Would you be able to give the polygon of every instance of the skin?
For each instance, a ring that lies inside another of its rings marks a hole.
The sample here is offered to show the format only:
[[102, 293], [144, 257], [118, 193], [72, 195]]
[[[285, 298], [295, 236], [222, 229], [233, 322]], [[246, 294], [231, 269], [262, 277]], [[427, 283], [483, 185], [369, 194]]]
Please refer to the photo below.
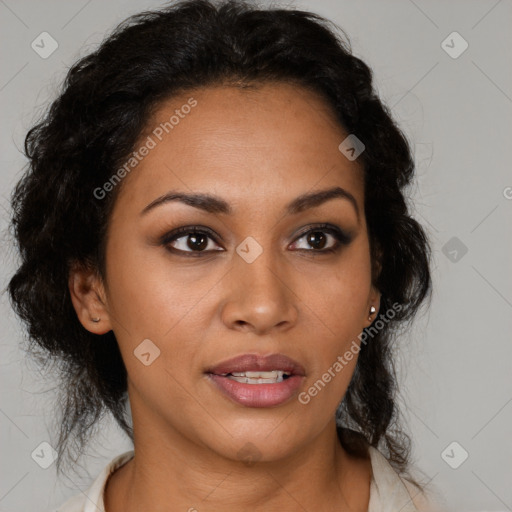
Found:
[[[289, 84], [269, 83], [250, 89], [222, 86], [196, 90], [164, 102], [156, 111], [140, 141], [192, 96], [198, 103], [124, 180], [109, 223], [105, 283], [93, 271], [77, 270], [70, 274], [69, 287], [78, 318], [87, 330], [99, 334], [114, 330], [128, 374], [128, 389], [133, 419], [135, 457], [111, 475], [105, 493], [106, 512], [193, 510], [201, 511], [228, 510], [278, 511], [296, 509], [323, 511], [367, 511], [372, 468], [369, 459], [350, 456], [337, 440], [334, 415], [354, 373], [356, 356], [305, 406], [295, 397], [280, 406], [253, 409], [233, 402], [218, 391], [203, 373], [208, 367], [242, 353], [283, 353], [303, 364], [307, 377], [298, 392], [307, 390], [348, 349], [364, 327], [370, 325], [369, 310], [372, 305], [379, 309], [380, 293], [372, 286], [370, 250], [365, 219], [363, 169], [358, 161], [349, 161], [337, 148], [347, 135], [323, 100], [310, 91]], [[149, 203], [170, 191], [213, 193], [231, 204], [234, 214], [209, 213], [174, 200], [140, 214]], [[283, 207], [304, 193], [340, 186], [354, 196], [360, 215], [348, 199], [335, 198], [313, 208], [288, 216]], [[206, 239], [208, 253], [191, 258], [190, 235], [183, 233], [166, 247], [158, 239], [176, 227], [197, 225], [210, 228], [219, 237]], [[330, 223], [353, 235], [351, 242], [332, 254], [319, 251], [336, 245], [336, 238], [324, 231], [325, 245], [315, 249], [303, 232], [316, 223]], [[135, 348], [148, 338], [160, 349], [160, 356], [146, 367], [133, 353]], [[264, 250], [251, 264], [238, 255], [235, 249], [250, 235]], [[257, 448], [259, 460], [249, 466], [237, 453], [250, 442]], [[169, 247], [188, 251], [184, 256], [170, 252]]]

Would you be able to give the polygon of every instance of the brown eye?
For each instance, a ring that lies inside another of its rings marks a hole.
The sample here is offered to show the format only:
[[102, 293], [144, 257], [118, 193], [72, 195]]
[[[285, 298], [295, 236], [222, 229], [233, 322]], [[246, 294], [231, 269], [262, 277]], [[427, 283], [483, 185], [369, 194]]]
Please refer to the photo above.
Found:
[[311, 229], [295, 240], [294, 245], [296, 245], [298, 240], [305, 240], [303, 247], [295, 247], [295, 249], [303, 251], [325, 253], [335, 252], [343, 245], [347, 245], [351, 240], [350, 236], [334, 226], [326, 225], [322, 225]]
[[[195, 232], [190, 234], [186, 236], [186, 245], [189, 249], [193, 250], [197, 250], [201, 251], [207, 248], [208, 244], [208, 236], [204, 234]], [[178, 240], [182, 237], [175, 239]]]
[[312, 231], [306, 235], [306, 239], [308, 244], [309, 244], [316, 249], [323, 249], [327, 243], [328, 237], [321, 231]]
[[166, 246], [170, 251], [178, 253], [189, 253], [186, 255], [205, 253], [220, 250], [214, 248], [216, 244], [214, 234], [205, 228], [199, 229], [192, 227], [184, 227], [173, 231], [165, 236], [162, 240], [162, 245]]

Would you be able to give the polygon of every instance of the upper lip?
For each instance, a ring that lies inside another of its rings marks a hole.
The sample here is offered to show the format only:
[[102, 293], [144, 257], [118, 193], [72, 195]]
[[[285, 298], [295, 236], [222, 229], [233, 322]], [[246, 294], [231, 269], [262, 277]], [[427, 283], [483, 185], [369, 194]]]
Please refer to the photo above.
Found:
[[282, 354], [273, 354], [265, 356], [254, 354], [244, 354], [221, 362], [209, 369], [205, 372], [219, 375], [236, 372], [257, 371], [268, 371], [277, 370], [296, 375], [305, 376], [305, 371], [303, 366], [289, 357]]

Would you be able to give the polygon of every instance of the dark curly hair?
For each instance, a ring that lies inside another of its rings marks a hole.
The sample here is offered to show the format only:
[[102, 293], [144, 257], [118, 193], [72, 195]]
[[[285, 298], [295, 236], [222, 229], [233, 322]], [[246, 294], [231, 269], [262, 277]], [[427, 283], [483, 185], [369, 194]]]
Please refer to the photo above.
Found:
[[[79, 264], [94, 269], [105, 278], [105, 243], [109, 217], [122, 184], [100, 201], [92, 192], [103, 185], [130, 155], [150, 116], [163, 101], [181, 92], [216, 85], [248, 86], [266, 82], [286, 82], [316, 92], [325, 100], [346, 132], [357, 136], [367, 147], [358, 159], [364, 167], [365, 208], [372, 263], [372, 280], [381, 293], [381, 311], [395, 310], [393, 318], [378, 319], [365, 331], [372, 341], [362, 344], [354, 375], [337, 412], [338, 436], [349, 453], [361, 453], [368, 444], [379, 448], [397, 470], [407, 473], [411, 439], [403, 431], [396, 402], [396, 374], [393, 364], [393, 341], [404, 326], [408, 326], [424, 301], [431, 296], [430, 247], [425, 231], [410, 215], [403, 191], [414, 175], [414, 163], [408, 141], [375, 91], [370, 68], [352, 53], [349, 40], [340, 28], [315, 13], [279, 8], [263, 8], [241, 1], [186, 0], [129, 17], [92, 53], [78, 60], [69, 70], [63, 88], [42, 119], [26, 135], [24, 150], [30, 164], [13, 192], [11, 231], [21, 255], [21, 264], [7, 286], [14, 309], [28, 327], [29, 352], [43, 363], [56, 362], [61, 384], [57, 469], [60, 473], [66, 455], [81, 454], [99, 419], [108, 411], [133, 441], [133, 431], [126, 412], [127, 373], [113, 332], [93, 335], [80, 324], [70, 298], [67, 280], [72, 266]], [[377, 321], [384, 325], [379, 329], [373, 328]]]

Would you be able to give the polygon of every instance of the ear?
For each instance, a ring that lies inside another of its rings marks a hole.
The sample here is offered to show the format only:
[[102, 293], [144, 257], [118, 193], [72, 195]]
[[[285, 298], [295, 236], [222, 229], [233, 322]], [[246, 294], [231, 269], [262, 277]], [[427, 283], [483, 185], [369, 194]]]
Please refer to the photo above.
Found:
[[[364, 324], [364, 327], [368, 327], [374, 322], [378, 315], [380, 308], [380, 304], [381, 292], [372, 284], [368, 300], [367, 313]], [[370, 313], [370, 309], [372, 306], [375, 308], [375, 312], [372, 314]]]
[[[376, 246], [371, 248], [371, 280], [372, 284], [368, 298], [366, 313], [364, 320], [364, 327], [369, 327], [374, 322], [378, 315], [380, 308], [381, 293], [375, 284], [379, 277], [382, 270], [382, 259], [383, 253], [379, 243], [375, 242]], [[370, 311], [372, 306], [375, 308], [375, 312], [371, 315]]]
[[72, 302], [80, 323], [90, 332], [98, 335], [107, 333], [112, 329], [104, 285], [96, 270], [79, 264], [73, 265], [69, 273], [68, 285]]

